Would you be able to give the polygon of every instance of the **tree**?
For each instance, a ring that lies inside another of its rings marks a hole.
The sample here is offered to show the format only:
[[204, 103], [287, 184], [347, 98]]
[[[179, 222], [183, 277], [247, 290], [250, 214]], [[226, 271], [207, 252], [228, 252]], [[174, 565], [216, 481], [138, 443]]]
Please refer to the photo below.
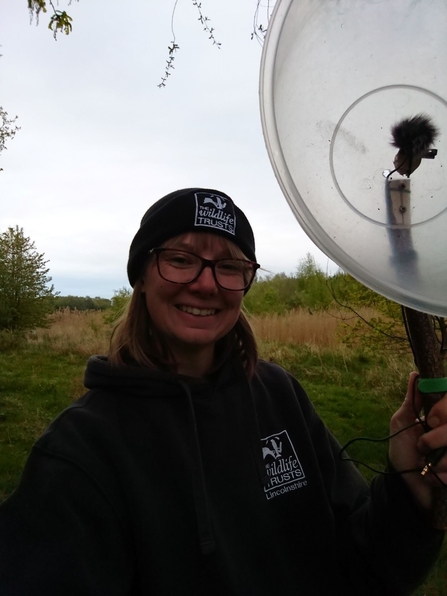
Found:
[[0, 235], [0, 329], [6, 329], [14, 331], [23, 331], [45, 326], [47, 315], [53, 310], [54, 286], [48, 286], [52, 278], [47, 275], [49, 270], [45, 265], [49, 262], [44, 260], [44, 254], [38, 254], [33, 241], [24, 235], [23, 229], [16, 226], [15, 228], [9, 227], [7, 231]]
[[106, 312], [104, 318], [106, 322], [110, 324], [114, 324], [123, 314], [129, 302], [132, 295], [132, 290], [129, 288], [123, 287], [118, 290], [114, 290], [114, 295], [111, 300], [111, 306]]
[[244, 305], [250, 314], [261, 314], [270, 313], [283, 314], [294, 309], [305, 308], [311, 311], [327, 309], [333, 302], [332, 296], [327, 286], [328, 279], [325, 273], [319, 268], [311, 254], [307, 253], [306, 257], [300, 260], [295, 275], [291, 276], [281, 273], [256, 279], [250, 290], [244, 299]]

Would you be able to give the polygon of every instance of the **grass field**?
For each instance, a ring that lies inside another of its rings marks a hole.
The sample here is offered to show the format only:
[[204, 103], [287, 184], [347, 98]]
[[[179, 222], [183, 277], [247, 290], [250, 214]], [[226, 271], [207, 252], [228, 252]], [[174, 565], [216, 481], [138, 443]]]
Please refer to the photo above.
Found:
[[[277, 362], [296, 376], [305, 388], [325, 422], [342, 444], [357, 436], [383, 437], [387, 435], [389, 418], [404, 396], [408, 374], [413, 368], [411, 358], [389, 354], [368, 354], [347, 348], [340, 343], [337, 313], [311, 314], [305, 310], [283, 317], [260, 317], [252, 321], [260, 342], [260, 353], [263, 358]], [[63, 311], [55, 315], [50, 328], [34, 332], [27, 342], [18, 347], [0, 352], [0, 500], [6, 498], [17, 484], [24, 463], [33, 443], [53, 418], [64, 408], [83, 393], [82, 377], [87, 357], [94, 353], [102, 353], [106, 350], [109, 328], [104, 324], [102, 314], [93, 312], [86, 313]], [[447, 547], [445, 547], [439, 562], [424, 586], [414, 596], [447, 596]], [[358, 443], [350, 452], [351, 456], [379, 469], [384, 466], [387, 444]], [[361, 467], [361, 471], [369, 479], [372, 473]]]

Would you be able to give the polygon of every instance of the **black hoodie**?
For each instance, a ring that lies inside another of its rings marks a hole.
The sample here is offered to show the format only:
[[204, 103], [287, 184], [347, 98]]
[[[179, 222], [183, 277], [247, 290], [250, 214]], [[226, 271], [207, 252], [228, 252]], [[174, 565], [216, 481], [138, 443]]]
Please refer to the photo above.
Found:
[[204, 382], [136, 367], [111, 367], [103, 356], [89, 359], [84, 383], [90, 391], [61, 414], [35, 444], [17, 490], [0, 507], [0, 596], [216, 596], [221, 595], [260, 596], [391, 596], [408, 595], [421, 582], [439, 552], [444, 533], [435, 531], [415, 506], [400, 476], [377, 477], [369, 488], [353, 465], [338, 459], [340, 446], [326, 429], [300, 385], [280, 367], [261, 361], [250, 383], [238, 363], [228, 363], [214, 381]]

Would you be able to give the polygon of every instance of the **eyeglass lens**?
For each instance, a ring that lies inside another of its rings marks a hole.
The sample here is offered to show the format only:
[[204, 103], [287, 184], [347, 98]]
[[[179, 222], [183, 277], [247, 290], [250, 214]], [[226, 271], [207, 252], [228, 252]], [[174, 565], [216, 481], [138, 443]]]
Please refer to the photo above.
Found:
[[[190, 283], [197, 277], [202, 268], [203, 261], [201, 257], [190, 253], [173, 249], [166, 249], [158, 253], [158, 262], [160, 275], [166, 280], [175, 283]], [[217, 261], [212, 268], [217, 282], [222, 288], [232, 290], [242, 290], [249, 286], [253, 279], [255, 273], [255, 269], [252, 262], [241, 259], [227, 259]]]

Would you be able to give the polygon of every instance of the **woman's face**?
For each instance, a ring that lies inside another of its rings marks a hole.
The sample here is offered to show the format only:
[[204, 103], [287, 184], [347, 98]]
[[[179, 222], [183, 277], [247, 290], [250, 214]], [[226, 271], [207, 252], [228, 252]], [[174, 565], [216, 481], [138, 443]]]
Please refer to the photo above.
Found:
[[[212, 362], [215, 343], [232, 329], [239, 317], [244, 292], [223, 290], [216, 282], [210, 267], [206, 267], [197, 279], [187, 284], [176, 284], [165, 280], [159, 275], [155, 257], [152, 257], [146, 269], [143, 278], [143, 290], [145, 294], [147, 308], [154, 325], [168, 344], [176, 359], [180, 363], [186, 354], [189, 358], [196, 352], [200, 357]], [[189, 251], [210, 260], [234, 258], [230, 251], [230, 243], [214, 234], [188, 233], [167, 241], [162, 247]]]

